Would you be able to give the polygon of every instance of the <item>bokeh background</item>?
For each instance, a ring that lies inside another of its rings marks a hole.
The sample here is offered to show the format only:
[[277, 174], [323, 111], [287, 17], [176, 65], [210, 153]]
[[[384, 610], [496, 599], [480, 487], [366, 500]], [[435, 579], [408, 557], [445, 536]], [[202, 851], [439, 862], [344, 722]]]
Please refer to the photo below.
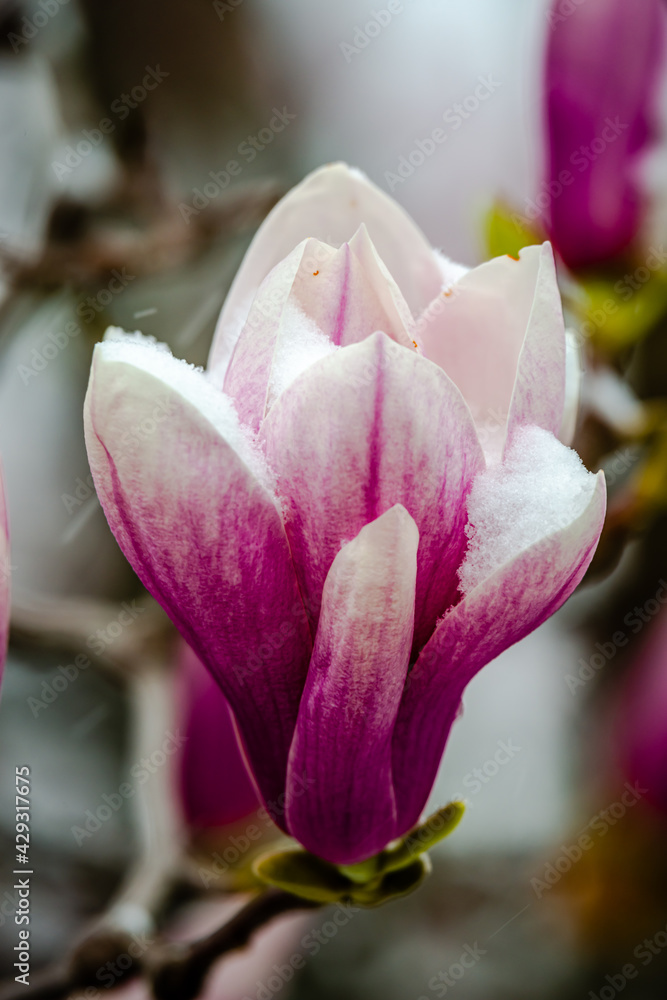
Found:
[[[667, 984], [667, 342], [667, 66], [663, 3], [638, 0], [624, 23], [613, 0], [341, 0], [333, 5], [294, 0], [64, 0], [0, 2], [0, 447], [11, 523], [12, 634], [0, 705], [0, 973], [13, 978], [13, 782], [15, 766], [29, 765], [32, 776], [32, 964], [35, 971], [58, 960], [102, 915], [147, 941], [158, 932], [185, 938], [217, 924], [252, 888], [248, 862], [276, 833], [258, 812], [222, 698], [137, 582], [111, 536], [91, 484], [83, 440], [82, 407], [93, 346], [109, 324], [153, 335], [191, 362], [203, 365], [223, 298], [254, 230], [279, 195], [320, 163], [341, 159], [358, 166], [411, 213], [434, 245], [468, 266], [549, 235], [556, 245], [565, 306], [586, 369], [575, 445], [590, 468], [605, 468], [610, 496], [609, 516], [596, 561], [577, 594], [556, 617], [482, 671], [469, 688], [433, 793], [433, 807], [463, 795], [469, 808], [460, 828], [434, 854], [434, 875], [416, 895], [378, 911], [357, 913], [331, 934], [326, 912], [284, 918], [216, 970], [207, 997], [421, 1000], [454, 994], [460, 1000], [662, 998]], [[560, 170], [587, 143], [584, 194], [558, 180]], [[428, 145], [428, 137], [445, 122], [446, 142]], [[284, 970], [296, 954], [305, 966], [289, 977]], [[118, 793], [130, 776], [132, 796]]]

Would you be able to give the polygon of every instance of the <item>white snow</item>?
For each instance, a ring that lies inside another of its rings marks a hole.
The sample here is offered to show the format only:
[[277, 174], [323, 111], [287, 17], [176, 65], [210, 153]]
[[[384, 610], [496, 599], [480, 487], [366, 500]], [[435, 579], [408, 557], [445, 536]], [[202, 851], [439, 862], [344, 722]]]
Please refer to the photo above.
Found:
[[273, 405], [280, 394], [286, 390], [296, 378], [315, 362], [334, 353], [338, 348], [303, 310], [291, 296], [286, 302], [281, 320], [281, 327], [277, 339], [268, 391], [268, 406]]
[[108, 327], [102, 343], [96, 348], [102, 355], [102, 360], [110, 362], [124, 362], [146, 372], [173, 390], [194, 407], [221, 435], [234, 449], [250, 470], [269, 491], [273, 492], [274, 484], [265, 459], [255, 443], [251, 431], [241, 424], [232, 400], [210, 382], [202, 369], [174, 357], [168, 346], [138, 332], [128, 333], [117, 327]]
[[586, 470], [576, 452], [564, 446], [548, 431], [532, 426], [521, 428], [516, 432], [504, 461], [488, 468], [477, 476], [468, 499], [469, 522], [466, 529], [469, 539], [469, 548], [459, 572], [461, 588], [465, 595], [506, 563], [535, 543], [567, 526], [583, 513], [594, 492], [596, 477]]

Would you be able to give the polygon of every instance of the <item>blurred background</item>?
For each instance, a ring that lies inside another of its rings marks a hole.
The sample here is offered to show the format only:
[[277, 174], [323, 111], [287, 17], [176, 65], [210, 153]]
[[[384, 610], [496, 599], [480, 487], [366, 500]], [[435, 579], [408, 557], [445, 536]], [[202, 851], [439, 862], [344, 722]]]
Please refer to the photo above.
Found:
[[[82, 408], [93, 346], [109, 324], [153, 335], [193, 363], [204, 365], [220, 305], [254, 230], [280, 194], [321, 163], [341, 158], [359, 167], [410, 212], [436, 248], [467, 265], [550, 237], [556, 249], [566, 314], [585, 368], [575, 446], [590, 469], [605, 468], [610, 500], [604, 536], [586, 581], [561, 613], [485, 669], [470, 686], [433, 794], [433, 807], [463, 796], [469, 809], [458, 831], [434, 852], [434, 876], [412, 897], [334, 925], [325, 912], [285, 917], [260, 934], [251, 948], [219, 964], [205, 994], [213, 998], [429, 1000], [454, 993], [459, 1000], [663, 998], [667, 981], [667, 274], [667, 57], [664, 0], [347, 0], [325, 5], [299, 0], [115, 0], [0, 0], [0, 445], [11, 525], [12, 632], [0, 706], [0, 974], [14, 978], [14, 770], [29, 765], [32, 791], [32, 971], [56, 962], [100, 918], [136, 937], [130, 964], [159, 931], [178, 940], [216, 926], [252, 886], [248, 862], [277, 832], [258, 810], [222, 697], [129, 569], [109, 532], [90, 479], [83, 439]], [[99, 997], [117, 980], [109, 969], [100, 975]], [[134, 984], [117, 995], [146, 995]]]

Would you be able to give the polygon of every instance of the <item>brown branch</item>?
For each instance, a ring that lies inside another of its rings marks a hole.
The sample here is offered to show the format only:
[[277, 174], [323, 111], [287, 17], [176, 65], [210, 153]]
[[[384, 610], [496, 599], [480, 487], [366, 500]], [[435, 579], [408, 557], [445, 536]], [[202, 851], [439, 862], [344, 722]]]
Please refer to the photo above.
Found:
[[[219, 958], [248, 944], [253, 935], [276, 917], [296, 910], [319, 908], [320, 904], [311, 902], [278, 889], [268, 889], [252, 899], [227, 922], [213, 933], [188, 944], [156, 944], [121, 973], [110, 988], [123, 985], [143, 974], [150, 980], [155, 1000], [196, 1000], [213, 965]], [[15, 989], [13, 984], [0, 994], [0, 1000], [64, 1000], [72, 994], [88, 987], [99, 988], [98, 970], [105, 964], [114, 962], [128, 952], [132, 939], [128, 934], [104, 928], [79, 944], [66, 966], [58, 966], [35, 977], [30, 985]]]
[[71, 285], [84, 287], [106, 282], [114, 270], [126, 268], [133, 276], [151, 275], [183, 267], [199, 257], [221, 234], [234, 235], [259, 223], [282, 194], [282, 188], [273, 181], [257, 181], [247, 183], [234, 192], [228, 193], [196, 214], [189, 225], [182, 217], [175, 205], [169, 205], [137, 231], [108, 225], [103, 229], [98, 225], [100, 213], [91, 212], [88, 224], [69, 241], [49, 240], [37, 258], [27, 257], [0, 245], [0, 268], [10, 280], [15, 291]]
[[254, 898], [227, 923], [211, 934], [183, 948], [180, 955], [168, 954], [154, 967], [151, 977], [154, 997], [158, 1000], [193, 1000], [200, 994], [206, 978], [216, 960], [225, 954], [245, 946], [256, 932], [275, 917], [295, 910], [317, 908], [321, 905], [311, 902], [278, 889], [269, 889]]
[[[89, 649], [88, 640], [97, 629], [106, 627], [118, 615], [119, 607], [117, 602], [79, 597], [52, 597], [15, 589], [12, 595], [11, 622], [11, 640], [49, 648], [55, 645], [76, 653]], [[161, 649], [173, 639], [173, 627], [163, 611], [152, 597], [144, 592], [137, 599], [143, 612], [131, 628], [121, 633], [100, 657], [90, 657], [103, 668], [124, 678], [133, 677], [139, 669], [137, 665], [150, 658], [156, 648]]]
[[[76, 946], [67, 962], [45, 970], [31, 977], [30, 985], [18, 987], [8, 984], [0, 994], [0, 1000], [17, 1000], [21, 997], [31, 1000], [64, 1000], [72, 994], [92, 985], [99, 989], [100, 982], [96, 974], [100, 967], [124, 954], [128, 954], [128, 949], [133, 939], [126, 933], [108, 929], [104, 929], [91, 934]], [[119, 977], [114, 985], [126, 984], [129, 980], [137, 977], [142, 971], [140, 963], [135, 962]]]
[[4, 990], [0, 995], [1, 1000], [19, 1000], [20, 996], [28, 1000], [65, 1000], [71, 991], [72, 984], [65, 972], [61, 970], [51, 970], [37, 976], [26, 986], [13, 991], [11, 986]]

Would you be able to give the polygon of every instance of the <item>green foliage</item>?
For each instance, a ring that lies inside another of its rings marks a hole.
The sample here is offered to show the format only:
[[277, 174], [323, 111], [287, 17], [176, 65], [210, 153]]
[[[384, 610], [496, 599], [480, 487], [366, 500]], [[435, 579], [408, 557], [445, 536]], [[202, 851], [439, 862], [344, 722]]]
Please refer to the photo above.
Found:
[[647, 335], [667, 310], [667, 271], [653, 271], [649, 280], [635, 288], [631, 287], [626, 280], [597, 275], [593, 277], [581, 276], [576, 280], [583, 293], [583, 302], [577, 303], [582, 319], [582, 330], [597, 347], [612, 355], [634, 345]]
[[512, 213], [509, 207], [501, 202], [496, 202], [488, 212], [485, 221], [485, 233], [486, 247], [490, 257], [508, 255], [517, 258], [521, 249], [530, 245], [542, 243], [545, 237], [535, 228], [530, 227], [525, 219], [516, 213]]

